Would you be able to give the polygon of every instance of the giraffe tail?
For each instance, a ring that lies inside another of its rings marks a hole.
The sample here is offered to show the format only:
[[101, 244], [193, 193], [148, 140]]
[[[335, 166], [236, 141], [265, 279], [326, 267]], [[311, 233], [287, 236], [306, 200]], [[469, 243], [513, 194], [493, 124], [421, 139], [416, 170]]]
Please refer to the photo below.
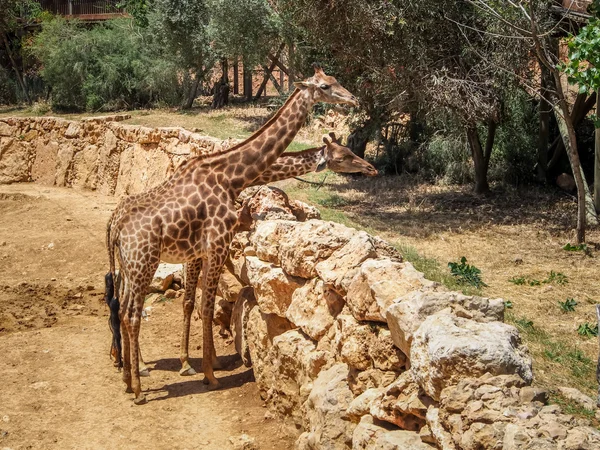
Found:
[[120, 277], [116, 275], [114, 252], [114, 242], [111, 238], [111, 231], [114, 214], [108, 222], [106, 236], [106, 241], [109, 259], [110, 270], [105, 276], [105, 294], [104, 298], [110, 310], [109, 325], [112, 335], [112, 339], [110, 355], [115, 361], [115, 366], [122, 367], [121, 348], [121, 334], [119, 313], [120, 303], [118, 298]]

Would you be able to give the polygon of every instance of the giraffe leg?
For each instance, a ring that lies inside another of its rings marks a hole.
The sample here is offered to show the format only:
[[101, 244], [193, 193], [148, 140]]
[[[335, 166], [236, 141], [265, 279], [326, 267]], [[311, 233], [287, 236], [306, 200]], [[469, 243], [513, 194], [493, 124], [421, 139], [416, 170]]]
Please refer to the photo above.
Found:
[[194, 375], [197, 373], [191, 366], [189, 362], [189, 338], [191, 321], [191, 317], [194, 310], [196, 290], [198, 279], [202, 266], [202, 260], [198, 259], [186, 264], [185, 275], [185, 294], [183, 304], [183, 311], [184, 315], [182, 339], [180, 349], [180, 358], [182, 367], [178, 374], [183, 376], [190, 375]]
[[140, 356], [139, 351], [139, 335], [141, 316], [141, 310], [143, 306], [143, 296], [138, 287], [138, 290], [133, 290], [127, 318], [129, 324], [128, 331], [129, 331], [130, 347], [130, 360], [136, 362], [131, 365], [131, 387], [135, 396], [134, 401], [135, 404], [142, 404], [146, 402], [145, 395], [141, 393], [141, 388], [139, 364], [139, 360]]
[[213, 360], [216, 358], [212, 328], [213, 320], [216, 291], [218, 283], [227, 252], [228, 245], [221, 247], [217, 246], [217, 250], [224, 249], [220, 252], [216, 251], [207, 258], [207, 263], [204, 270], [203, 283], [202, 315], [203, 327], [203, 371], [205, 376], [204, 383], [209, 385], [209, 390], [214, 390], [219, 388], [219, 382], [215, 377], [213, 371]]
[[128, 307], [130, 300], [130, 292], [128, 288], [128, 283], [125, 283], [125, 287], [122, 295], [119, 314], [120, 318], [121, 334], [122, 346], [121, 351], [121, 355], [123, 370], [123, 375], [122, 373], [123, 380], [126, 385], [126, 392], [129, 393], [133, 392], [131, 382], [131, 371], [130, 348], [130, 339], [128, 313]]

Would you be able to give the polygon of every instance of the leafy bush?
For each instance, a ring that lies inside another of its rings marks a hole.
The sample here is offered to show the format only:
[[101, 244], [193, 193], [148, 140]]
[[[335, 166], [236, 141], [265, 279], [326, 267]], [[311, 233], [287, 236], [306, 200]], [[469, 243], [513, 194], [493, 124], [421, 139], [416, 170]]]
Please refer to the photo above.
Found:
[[586, 337], [594, 337], [598, 336], [598, 324], [584, 323], [580, 325], [579, 324], [578, 331], [577, 329], [579, 335]]
[[563, 312], [573, 312], [575, 311], [575, 307], [578, 303], [572, 298], [567, 298], [564, 302], [558, 301], [560, 307]]
[[532, 178], [534, 169], [537, 159], [537, 144], [539, 121], [536, 103], [524, 92], [520, 90], [514, 90], [508, 97], [504, 105], [503, 121], [497, 131], [495, 138], [494, 148], [491, 155], [488, 176], [489, 180], [517, 185], [529, 182]]
[[137, 107], [157, 102], [174, 103], [179, 99], [178, 73], [176, 66], [155, 47], [149, 32], [136, 28], [132, 21], [127, 19], [111, 20], [88, 29], [76, 21], [57, 18], [44, 22], [42, 30], [33, 40], [31, 51], [42, 63], [42, 77], [52, 87], [52, 108], [62, 110], [107, 110]]
[[481, 280], [481, 270], [476, 267], [472, 265], [467, 264], [467, 259], [463, 256], [461, 260], [460, 264], [455, 262], [449, 262], [448, 265], [450, 269], [451, 275], [454, 276], [459, 284], [468, 284], [473, 286], [477, 288], [488, 286]]
[[464, 184], [473, 181], [473, 170], [471, 160], [466, 143], [463, 137], [451, 135], [443, 135], [439, 134], [433, 136], [429, 141], [422, 146], [417, 153], [419, 167], [424, 177], [432, 181], [440, 181], [447, 184]]

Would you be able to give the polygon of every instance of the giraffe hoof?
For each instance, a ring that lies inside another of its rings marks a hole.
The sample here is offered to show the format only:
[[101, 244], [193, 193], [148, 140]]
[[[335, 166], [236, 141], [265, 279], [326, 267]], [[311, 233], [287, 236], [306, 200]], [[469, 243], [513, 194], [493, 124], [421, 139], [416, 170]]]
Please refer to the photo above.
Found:
[[125, 390], [126, 393], [133, 393], [133, 389], [129, 386], [127, 386]]
[[140, 378], [141, 377], [148, 377], [150, 376], [150, 372], [149, 372], [148, 368], [145, 368], [139, 371]]
[[212, 381], [210, 381], [206, 376], [203, 381], [203, 384], [208, 385], [208, 391], [212, 391], [216, 390], [220, 388], [220, 383], [215, 379]]
[[180, 369], [179, 373], [181, 377], [182, 376], [189, 376], [196, 375], [197, 373], [191, 366], [189, 367]]
[[134, 404], [139, 405], [146, 404], [147, 402], [146, 398], [144, 394], [140, 394], [140, 396], [134, 399]]

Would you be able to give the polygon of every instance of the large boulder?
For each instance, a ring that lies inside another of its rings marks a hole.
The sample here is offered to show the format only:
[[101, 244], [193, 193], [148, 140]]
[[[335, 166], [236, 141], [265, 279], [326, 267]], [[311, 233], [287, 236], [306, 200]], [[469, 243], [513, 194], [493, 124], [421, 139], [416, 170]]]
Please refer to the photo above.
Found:
[[469, 296], [454, 292], [437, 292], [429, 290], [419, 290], [411, 292], [406, 295], [395, 300], [393, 304], [387, 309], [386, 316], [387, 322], [395, 344], [408, 356], [413, 335], [426, 318], [437, 312], [449, 307], [455, 315], [472, 319], [481, 322], [504, 321], [504, 301], [500, 299], [491, 299], [474, 296]]
[[310, 337], [315, 340], [319, 340], [328, 330], [332, 325], [335, 318], [341, 312], [344, 305], [344, 299], [334, 291], [326, 287], [321, 279], [315, 278], [293, 292], [291, 303], [286, 312], [286, 317]]
[[323, 449], [332, 450], [346, 450], [351, 448], [352, 442], [352, 433], [355, 426], [351, 421], [347, 420], [345, 413], [353, 399], [352, 393], [348, 387], [348, 366], [344, 364], [337, 364], [326, 370], [322, 370], [314, 381], [312, 389], [303, 407], [305, 418], [305, 427], [307, 431], [300, 441], [304, 449], [317, 450]]
[[32, 150], [31, 145], [16, 138], [8, 137], [0, 137], [0, 184], [29, 181], [31, 164], [30, 157]]
[[390, 430], [374, 423], [373, 417], [369, 415], [364, 415], [353, 433], [352, 450], [433, 450], [433, 447], [423, 442], [418, 433], [404, 430]]
[[217, 291], [217, 295], [219, 295], [227, 301], [231, 303], [236, 303], [243, 286], [240, 282], [235, 275], [233, 275], [226, 267], [222, 273], [218, 284]]
[[281, 268], [277, 267], [270, 263], [266, 263], [255, 257], [247, 256], [246, 258], [247, 274], [250, 285], [254, 287], [256, 297], [259, 307], [264, 314], [275, 314], [284, 317], [287, 310], [292, 301], [292, 297], [295, 291], [304, 284], [304, 280], [286, 274]]
[[410, 351], [411, 371], [414, 378], [430, 397], [439, 400], [442, 389], [457, 383], [463, 378], [480, 376], [488, 372], [494, 375], [518, 373], [527, 384], [532, 382], [532, 361], [526, 348], [523, 344], [515, 327], [498, 322], [482, 323], [452, 315], [450, 309], [445, 309], [426, 319], [414, 334]]
[[274, 263], [283, 268], [285, 272], [291, 275], [308, 279], [318, 276], [315, 266], [320, 262], [330, 257], [334, 251], [346, 244], [357, 231], [340, 224], [318, 220], [310, 220], [306, 222], [274, 221], [257, 223], [256, 229], [251, 235], [250, 240], [255, 249], [257, 255], [260, 259]]
[[349, 285], [347, 293], [347, 303], [355, 318], [363, 321], [367, 320], [371, 321], [386, 322], [386, 311], [396, 299], [412, 291], [430, 289], [434, 288], [437, 284], [424, 278], [423, 274], [419, 272], [408, 262], [400, 262], [385, 258], [379, 259], [369, 259], [362, 263]]
[[373, 400], [370, 406], [370, 414], [379, 420], [389, 422], [397, 426], [402, 429], [412, 431], [419, 431], [425, 424], [426, 413], [428, 408], [436, 403], [431, 398], [427, 396], [420, 386], [413, 379], [411, 373], [408, 371], [402, 374], [396, 381], [382, 391], [382, 396]]
[[[272, 343], [267, 354], [258, 366], [258, 357], [252, 341], [250, 347], [257, 384], [267, 401], [279, 415], [291, 417], [294, 422], [299, 425], [302, 423], [302, 413], [300, 407], [306, 400], [312, 389], [314, 381], [331, 360], [331, 355], [323, 351], [317, 350], [315, 344], [298, 330], [290, 330], [279, 335], [272, 339]], [[251, 313], [251, 321], [258, 310], [256, 307]]]
[[389, 330], [377, 324], [370, 324], [360, 323], [350, 314], [340, 314], [335, 320], [330, 346], [335, 354], [339, 355], [340, 360], [352, 368], [361, 371], [368, 370], [373, 368], [378, 370], [400, 372], [405, 368], [406, 358], [394, 345]]
[[321, 279], [327, 284], [331, 286], [341, 295], [346, 295], [350, 283], [358, 268], [365, 260], [390, 254], [395, 256], [396, 261], [401, 262], [402, 258], [399, 254], [395, 254], [393, 249], [389, 247], [386, 252], [386, 247], [379, 238], [373, 237], [363, 231], [359, 231], [353, 235], [347, 243], [333, 252], [330, 257], [325, 260], [318, 263], [315, 267], [316, 271]]

